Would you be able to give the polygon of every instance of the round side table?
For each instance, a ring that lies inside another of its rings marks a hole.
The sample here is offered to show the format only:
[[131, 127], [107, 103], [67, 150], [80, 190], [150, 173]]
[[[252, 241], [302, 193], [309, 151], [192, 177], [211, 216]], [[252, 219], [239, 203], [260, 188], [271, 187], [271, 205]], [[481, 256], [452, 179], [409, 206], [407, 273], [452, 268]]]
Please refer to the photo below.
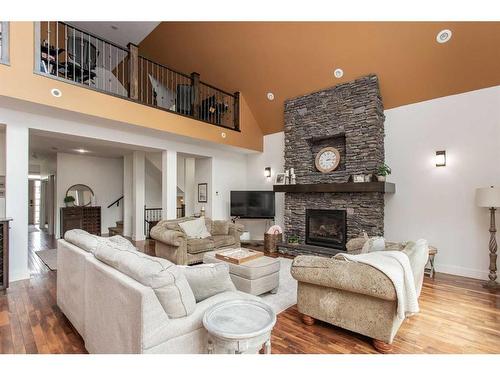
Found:
[[203, 318], [203, 324], [208, 333], [208, 354], [221, 353], [241, 354], [247, 352], [257, 353], [264, 346], [264, 354], [271, 354], [271, 332], [276, 322], [276, 315], [269, 306], [259, 301], [249, 300], [231, 300], [218, 303], [206, 311]]

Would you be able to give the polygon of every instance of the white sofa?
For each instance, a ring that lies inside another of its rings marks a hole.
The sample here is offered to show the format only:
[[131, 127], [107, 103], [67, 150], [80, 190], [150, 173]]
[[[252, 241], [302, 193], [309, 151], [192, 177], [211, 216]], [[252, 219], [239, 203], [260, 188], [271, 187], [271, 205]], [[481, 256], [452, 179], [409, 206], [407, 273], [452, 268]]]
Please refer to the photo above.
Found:
[[[202, 324], [203, 313], [210, 307], [219, 302], [234, 299], [259, 299], [257, 297], [235, 290], [234, 286], [199, 302], [187, 295], [192, 292], [182, 269], [163, 259], [148, 256], [137, 251], [131, 243], [121, 237], [112, 239], [97, 237], [80, 230], [66, 231], [65, 238], [58, 241], [57, 304], [83, 338], [87, 350], [92, 353], [207, 353], [207, 334]], [[166, 306], [176, 301], [178, 297], [186, 307], [178, 309], [179, 306]], [[151, 266], [162, 270], [156, 274], [150, 270]], [[170, 272], [174, 277], [163, 277]], [[169, 298], [175, 289], [175, 297]], [[183, 317], [171, 317], [182, 313]], [[181, 279], [186, 280], [184, 284], [179, 284]]]

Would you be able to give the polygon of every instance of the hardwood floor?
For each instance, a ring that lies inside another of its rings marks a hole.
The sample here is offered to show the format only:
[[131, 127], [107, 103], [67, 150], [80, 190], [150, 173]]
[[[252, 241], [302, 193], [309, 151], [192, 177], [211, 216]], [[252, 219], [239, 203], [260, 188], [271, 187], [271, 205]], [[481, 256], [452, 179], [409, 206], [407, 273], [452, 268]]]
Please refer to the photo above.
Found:
[[[478, 280], [437, 273], [435, 280], [426, 277], [420, 301], [421, 312], [403, 323], [394, 342], [394, 353], [500, 353], [500, 293], [483, 289]], [[82, 339], [59, 309], [56, 302], [56, 272], [50, 271], [36, 255], [35, 251], [56, 247], [56, 240], [42, 232], [32, 232], [29, 236], [29, 264], [31, 279], [12, 283], [7, 292], [0, 292], [0, 353], [86, 353]], [[272, 353], [376, 353], [369, 338], [320, 322], [308, 327], [302, 323], [297, 308], [293, 306], [279, 315], [272, 337]], [[147, 241], [135, 244], [146, 253], [153, 254], [152, 242]]]

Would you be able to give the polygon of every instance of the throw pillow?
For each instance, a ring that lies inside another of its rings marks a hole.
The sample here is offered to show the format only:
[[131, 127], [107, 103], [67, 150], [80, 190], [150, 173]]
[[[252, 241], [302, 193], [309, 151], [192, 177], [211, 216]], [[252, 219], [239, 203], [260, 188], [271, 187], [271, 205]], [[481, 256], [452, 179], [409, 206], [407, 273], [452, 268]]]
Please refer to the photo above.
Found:
[[229, 233], [229, 221], [225, 220], [214, 220], [212, 223], [212, 229], [211, 231], [212, 235], [228, 235]]
[[203, 239], [211, 236], [207, 229], [205, 225], [205, 221], [203, 217], [197, 219], [191, 220], [184, 222], [179, 222], [179, 225], [183, 232], [186, 233], [187, 237], [193, 239]]
[[193, 313], [196, 306], [196, 302], [192, 291], [182, 271], [176, 265], [165, 259], [152, 257], [137, 251], [124, 250], [111, 241], [103, 241], [99, 243], [94, 254], [97, 259], [116, 269], [122, 273], [134, 279], [138, 282], [153, 289], [154, 292], [169, 318], [178, 318], [185, 317]]
[[99, 242], [103, 241], [104, 239], [95, 235], [93, 235], [83, 230], [79, 229], [73, 229], [65, 232], [64, 239], [74, 245], [82, 249], [83, 250], [93, 254], [94, 253]]
[[236, 289], [230, 277], [228, 264], [223, 263], [218, 263], [214, 264], [205, 264], [194, 266], [186, 266], [182, 267], [183, 272], [195, 297], [196, 302], [202, 301], [217, 294], [227, 291], [235, 291]]
[[380, 251], [385, 250], [385, 239], [382, 237], [373, 237], [366, 241], [361, 250], [361, 254], [376, 251]]
[[347, 252], [351, 253], [356, 252], [362, 250], [364, 244], [369, 240], [363, 237], [357, 237], [359, 238], [354, 238], [350, 240], [346, 243], [346, 248]]

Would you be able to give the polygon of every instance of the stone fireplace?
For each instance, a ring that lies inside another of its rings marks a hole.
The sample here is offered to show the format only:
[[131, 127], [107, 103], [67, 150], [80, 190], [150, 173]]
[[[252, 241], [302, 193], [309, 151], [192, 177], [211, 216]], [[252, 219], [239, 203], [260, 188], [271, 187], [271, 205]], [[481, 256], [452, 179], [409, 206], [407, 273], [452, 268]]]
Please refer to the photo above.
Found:
[[[364, 230], [370, 236], [383, 235], [384, 217], [384, 192], [383, 183], [374, 182], [365, 184], [366, 189], [360, 189], [360, 185], [350, 182], [353, 175], [375, 174], [378, 167], [384, 163], [384, 116], [377, 75], [371, 75], [318, 92], [285, 101], [285, 169], [295, 168], [297, 186], [281, 187], [277, 186], [275, 191], [285, 191], [285, 200], [284, 229], [285, 239], [290, 236], [297, 236], [304, 248], [318, 246], [318, 253], [330, 253], [330, 249], [344, 250], [347, 240], [361, 235]], [[314, 162], [317, 152], [324, 147], [335, 147], [340, 153], [340, 164], [334, 172], [324, 173], [317, 170]], [[324, 189], [332, 185], [336, 189]], [[315, 215], [321, 211], [323, 215]]]
[[306, 228], [305, 243], [307, 244], [326, 247], [330, 247], [334, 249], [344, 250], [346, 239], [346, 210], [340, 210], [308, 209], [306, 209]]

